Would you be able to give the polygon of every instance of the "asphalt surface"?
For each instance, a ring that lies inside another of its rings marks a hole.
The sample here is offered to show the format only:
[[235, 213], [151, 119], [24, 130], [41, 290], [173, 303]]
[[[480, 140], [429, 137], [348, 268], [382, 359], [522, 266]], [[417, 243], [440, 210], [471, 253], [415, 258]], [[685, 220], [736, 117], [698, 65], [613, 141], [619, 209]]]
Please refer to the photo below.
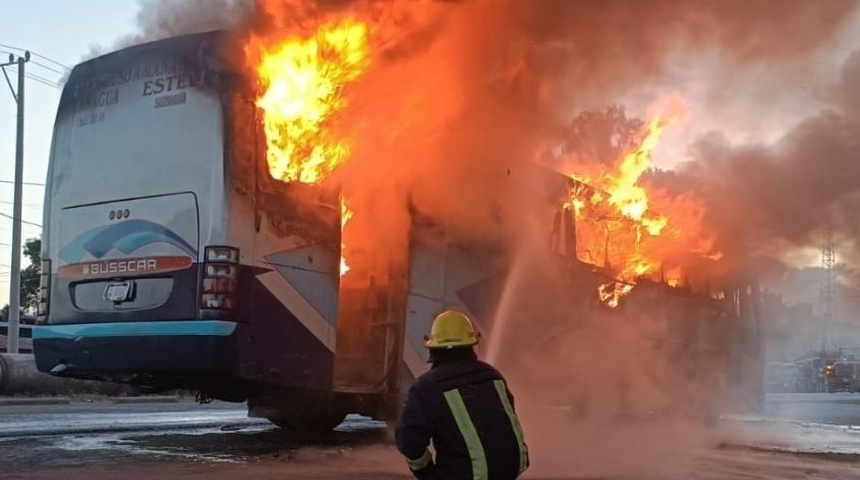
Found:
[[172, 430], [191, 430], [211, 428], [238, 429], [253, 426], [269, 426], [268, 421], [247, 418], [245, 405], [225, 403], [197, 404], [192, 402], [134, 403], [115, 403], [108, 401], [76, 401], [68, 404], [52, 405], [12, 405], [0, 406], [0, 439], [6, 438], [105, 433], [127, 433]]
[[[352, 415], [333, 432], [322, 435], [299, 435], [277, 429], [264, 420], [247, 418], [244, 404], [215, 403], [202, 405], [190, 402], [119, 404], [104, 401], [74, 402], [63, 405], [0, 405], [0, 478], [20, 480], [55, 478], [61, 470], [64, 480], [114, 478], [269, 478], [288, 465], [295, 478], [343, 478], [338, 469], [356, 468], [354, 478], [410, 478], [402, 473], [402, 461], [391, 446], [391, 434], [383, 423]], [[852, 478], [860, 469], [860, 394], [824, 394], [796, 395], [770, 395], [763, 415], [724, 420], [751, 429], [740, 434], [748, 443], [736, 442], [697, 460], [702, 466], [692, 478], [793, 478]], [[780, 456], [778, 463], [772, 456], [774, 451], [824, 454], [800, 464]], [[584, 473], [578, 476], [557, 478], [623, 478]], [[547, 450], [546, 438], [543, 445], [535, 444], [535, 449]], [[628, 457], [622, 450], [617, 459]], [[662, 474], [656, 478], [676, 478]]]
[[765, 416], [791, 421], [850, 426], [860, 426], [860, 393], [822, 393], [820, 394], [772, 394], [768, 395], [764, 413]]
[[343, 445], [356, 445], [385, 442], [387, 435], [386, 424], [352, 414], [332, 433], [311, 435], [286, 432], [275, 427], [266, 420], [247, 417], [246, 405], [217, 402], [201, 405], [189, 401], [158, 403], [113, 403], [108, 400], [54, 405], [0, 405], [0, 465], [21, 465], [45, 467], [89, 465], [110, 462], [128, 463], [142, 461], [188, 459], [199, 461], [244, 461], [255, 457], [279, 454], [307, 446], [334, 448]]

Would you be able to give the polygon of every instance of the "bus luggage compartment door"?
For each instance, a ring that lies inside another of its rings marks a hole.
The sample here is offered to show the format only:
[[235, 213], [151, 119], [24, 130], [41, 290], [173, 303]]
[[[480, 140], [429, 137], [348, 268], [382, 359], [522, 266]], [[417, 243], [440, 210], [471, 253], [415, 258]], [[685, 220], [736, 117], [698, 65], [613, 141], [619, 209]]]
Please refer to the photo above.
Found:
[[398, 386], [402, 354], [407, 292], [407, 269], [392, 269], [384, 276], [363, 275], [355, 269], [340, 278], [340, 284], [333, 383], [333, 390], [346, 393], [382, 394], [395, 393]]

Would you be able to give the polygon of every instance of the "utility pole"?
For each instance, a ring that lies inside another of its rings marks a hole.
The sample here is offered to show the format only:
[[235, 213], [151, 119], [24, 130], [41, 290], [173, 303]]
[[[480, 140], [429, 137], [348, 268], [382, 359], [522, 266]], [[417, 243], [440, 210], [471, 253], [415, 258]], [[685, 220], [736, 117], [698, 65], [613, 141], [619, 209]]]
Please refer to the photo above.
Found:
[[824, 229], [822, 249], [822, 260], [821, 267], [823, 276], [820, 291], [820, 309], [823, 323], [822, 346], [823, 353], [827, 353], [833, 347], [831, 336], [832, 331], [835, 327], [837, 317], [836, 296], [837, 298], [835, 271], [836, 260], [831, 223], [828, 221]]
[[17, 63], [18, 83], [17, 93], [13, 90], [13, 96], [17, 104], [17, 128], [14, 191], [13, 221], [11, 254], [10, 293], [7, 344], [7, 353], [17, 354], [19, 350], [20, 296], [20, 269], [22, 251], [21, 244], [21, 235], [23, 164], [24, 130], [24, 95], [25, 65], [30, 59], [30, 53], [28, 50], [23, 57], [18, 56], [17, 61], [10, 54], [9, 63], [2, 65], [3, 67]]

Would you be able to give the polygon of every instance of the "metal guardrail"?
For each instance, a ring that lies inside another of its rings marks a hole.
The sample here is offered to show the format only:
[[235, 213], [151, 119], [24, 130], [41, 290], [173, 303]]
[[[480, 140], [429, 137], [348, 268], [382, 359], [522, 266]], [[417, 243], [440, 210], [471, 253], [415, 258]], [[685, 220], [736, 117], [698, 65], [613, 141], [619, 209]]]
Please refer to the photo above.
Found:
[[[25, 354], [32, 353], [33, 350], [32, 345], [32, 324], [19, 324], [19, 353]], [[8, 322], [0, 322], [0, 352], [4, 353], [7, 352]]]
[[[33, 325], [23, 323], [19, 325], [19, 338], [32, 338], [32, 329]], [[8, 322], [0, 322], [0, 336], [8, 336]]]

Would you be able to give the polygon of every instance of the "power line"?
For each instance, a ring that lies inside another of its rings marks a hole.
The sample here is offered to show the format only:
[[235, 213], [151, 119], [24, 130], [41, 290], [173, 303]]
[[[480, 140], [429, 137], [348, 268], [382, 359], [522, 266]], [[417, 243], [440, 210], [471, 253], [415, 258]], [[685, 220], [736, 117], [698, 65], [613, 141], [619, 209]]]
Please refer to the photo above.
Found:
[[[24, 207], [43, 208], [43, 204], [31, 203], [25, 203], [21, 205]], [[12, 205], [15, 203], [8, 201], [0, 200], [0, 204]]]
[[[37, 227], [29, 225], [23, 225], [24, 228], [33, 228], [35, 234], [35, 229], [37, 228], [41, 229], [43, 227]], [[0, 227], [0, 232], [8, 232], [12, 231], [8, 228], [6, 227]], [[41, 232], [41, 230], [38, 231]]]
[[[20, 222], [26, 224], [37, 227], [42, 228], [42, 225], [32, 222], [27, 221], [20, 218]], [[0, 212], [0, 216], [13, 220], [16, 220], [13, 216]]]
[[38, 76], [30, 74], [25, 74], [25, 77], [36, 82], [52, 88], [61, 89], [59, 83], [44, 79]]
[[60, 89], [61, 88], [58, 83], [53, 82], [31, 74], [25, 74], [25, 77], [36, 82], [52, 88]]
[[[30, 73], [25, 73], [25, 77], [48, 86], [59, 89], [61, 88], [58, 81], [56, 82], [36, 74]], [[17, 73], [17, 69], [13, 68], [10, 68], [10, 72]]]
[[[52, 72], [58, 74], [62, 76], [66, 76], [69, 72], [66, 70], [60, 70], [51, 66], [32, 60], [31, 61], [32, 64], [43, 68]], [[5, 55], [10, 55], [8, 54], [14, 55], [14, 53], [8, 50], [0, 50], [0, 54], [1, 53]], [[67, 67], [61, 67], [65, 69]]]
[[39, 62], [33, 61], [32, 62], [33, 64], [41, 67], [45, 69], [63, 76], [67, 75], [69, 73], [66, 71], [62, 71], [49, 66]]
[[[31, 55], [41, 58], [54, 64], [67, 70], [71, 70], [72, 69], [68, 66], [50, 58], [30, 50]], [[22, 48], [0, 43], [0, 47], [25, 52], [29, 50]]]
[[50, 79], [40, 75], [29, 72], [25, 73], [25, 77], [38, 81], [42, 82], [51, 86], [59, 88], [59, 82]]
[[[35, 186], [39, 186], [44, 187], [45, 185], [44, 183], [30, 182], [22, 182], [22, 185]], [[14, 181], [6, 180], [0, 180], [0, 183], [5, 184], [12, 184], [16, 183]]]

